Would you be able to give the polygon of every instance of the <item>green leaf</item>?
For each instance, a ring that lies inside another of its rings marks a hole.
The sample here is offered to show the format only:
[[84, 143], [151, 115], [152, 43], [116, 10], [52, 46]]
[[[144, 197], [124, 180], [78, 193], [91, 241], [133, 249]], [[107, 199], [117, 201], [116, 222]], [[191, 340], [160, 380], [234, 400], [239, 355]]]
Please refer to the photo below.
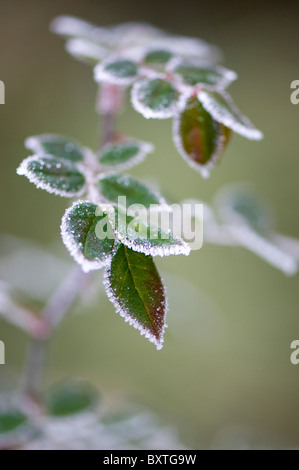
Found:
[[128, 139], [118, 144], [109, 144], [104, 147], [101, 152], [99, 158], [99, 162], [103, 167], [108, 168], [115, 168], [119, 170], [128, 168], [144, 160], [147, 154], [153, 152], [153, 147], [151, 144], [131, 139], [132, 140]]
[[120, 59], [116, 60], [110, 61], [105, 61], [97, 65], [94, 70], [95, 76], [95, 81], [100, 82], [104, 81], [122, 85], [129, 85], [134, 81], [138, 74], [138, 67], [133, 61], [125, 59]]
[[234, 72], [223, 67], [218, 66], [212, 67], [204, 67], [196, 64], [189, 61], [183, 61], [174, 67], [173, 71], [181, 77], [186, 84], [193, 86], [197, 84], [203, 84], [216, 86], [220, 87], [224, 87], [228, 85], [238, 77]]
[[10, 409], [12, 410], [1, 411], [0, 414], [0, 436], [4, 434], [10, 433], [15, 431], [24, 425], [27, 421], [28, 420], [26, 416], [21, 411], [14, 409]]
[[126, 197], [126, 203], [127, 207], [133, 204], [141, 204], [148, 208], [152, 204], [161, 204], [164, 200], [147, 186], [130, 176], [126, 175], [110, 174], [100, 179], [99, 186], [100, 191], [107, 200], [118, 204], [118, 197]]
[[84, 160], [84, 149], [80, 144], [73, 140], [64, 137], [59, 135], [44, 134], [39, 136], [33, 136], [26, 139], [25, 144], [26, 148], [30, 149], [36, 154], [46, 155], [50, 155], [68, 160], [72, 162], [80, 162]]
[[133, 85], [131, 99], [132, 97], [132, 103], [136, 111], [142, 114], [146, 118], [150, 118], [165, 119], [173, 116], [175, 110], [177, 97], [177, 93], [172, 83], [166, 80], [159, 78], [153, 79], [146, 79], [138, 82]]
[[164, 64], [168, 62], [172, 57], [173, 56], [172, 52], [169, 51], [164, 49], [154, 49], [146, 53], [144, 58], [144, 62], [147, 64]]
[[165, 290], [158, 272], [151, 256], [133, 251], [123, 244], [119, 244], [112, 259], [110, 267], [107, 269], [105, 277], [105, 286], [108, 297], [114, 305], [118, 313], [131, 325], [136, 328], [160, 349], [162, 348], [167, 306], [166, 295]]
[[96, 389], [88, 383], [81, 381], [75, 381], [66, 381], [54, 386], [47, 396], [46, 401], [46, 407], [49, 414], [55, 417], [66, 417], [81, 413], [87, 412], [96, 408], [99, 400], [99, 395]]
[[91, 270], [99, 269], [109, 262], [114, 244], [114, 232], [109, 222], [106, 208], [87, 201], [80, 201], [74, 203], [65, 213], [62, 220], [61, 231], [63, 241], [66, 247], [76, 262], [82, 266], [83, 271], [87, 272]]
[[139, 203], [136, 209], [138, 214], [131, 215], [126, 210], [121, 207], [114, 207], [114, 211], [109, 212], [109, 220], [119, 239], [122, 243], [135, 251], [143, 253], [147, 255], [158, 256], [178, 255], [182, 254], [186, 255], [190, 255], [190, 248], [183, 240], [176, 236], [169, 230], [164, 230], [156, 224], [156, 220], [151, 219], [151, 212], [145, 209], [140, 211]]
[[36, 435], [37, 431], [34, 426], [30, 423], [28, 418], [23, 412], [16, 408], [12, 405], [8, 405], [0, 410], [0, 450], [9, 449], [14, 449], [23, 444]]
[[211, 115], [215, 120], [223, 124], [237, 133], [252, 140], [259, 140], [263, 138], [262, 132], [256, 129], [250, 121], [246, 117], [242, 115], [238, 108], [237, 108], [228, 94], [224, 92], [219, 92], [203, 89], [198, 94], [198, 98], [204, 107]]
[[66, 197], [80, 196], [84, 191], [85, 181], [85, 177], [79, 170], [75, 164], [70, 161], [61, 158], [49, 156], [37, 156], [29, 157], [23, 161], [17, 170], [17, 174], [26, 176], [29, 180], [31, 182], [35, 184], [37, 188], [45, 189], [50, 193]]
[[198, 100], [196, 96], [189, 96], [181, 103], [181, 107], [174, 121], [174, 140], [178, 150], [183, 157], [188, 162], [190, 166], [201, 172], [203, 177], [209, 176], [209, 171], [214, 165], [227, 143], [230, 136], [230, 130], [219, 122], [215, 121]]

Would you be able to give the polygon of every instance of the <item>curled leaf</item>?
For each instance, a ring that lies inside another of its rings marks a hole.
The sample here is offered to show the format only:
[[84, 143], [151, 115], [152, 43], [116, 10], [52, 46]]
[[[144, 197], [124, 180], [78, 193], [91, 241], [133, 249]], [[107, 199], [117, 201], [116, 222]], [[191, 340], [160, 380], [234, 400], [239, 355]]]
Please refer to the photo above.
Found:
[[192, 167], [201, 172], [202, 176], [207, 178], [209, 171], [214, 165], [227, 143], [230, 136], [230, 130], [222, 124], [214, 120], [210, 114], [205, 110], [203, 106], [198, 100], [196, 96], [187, 96], [180, 102], [180, 108], [174, 120], [174, 125], [173, 129], [174, 137], [174, 141], [179, 152], [188, 163]]
[[162, 348], [166, 314], [167, 310], [167, 303], [165, 289], [161, 279], [151, 256], [133, 251], [123, 244], [119, 244], [116, 249], [110, 265], [106, 270], [104, 283], [108, 297], [114, 305], [118, 313], [131, 325], [135, 328], [151, 342], [155, 344], [158, 350]]

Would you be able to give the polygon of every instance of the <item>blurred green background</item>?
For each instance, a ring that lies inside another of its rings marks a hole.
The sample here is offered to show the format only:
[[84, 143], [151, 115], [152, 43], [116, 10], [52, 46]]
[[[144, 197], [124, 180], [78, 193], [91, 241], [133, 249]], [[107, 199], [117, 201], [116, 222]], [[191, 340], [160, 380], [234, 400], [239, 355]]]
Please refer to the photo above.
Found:
[[[59, 239], [60, 220], [68, 201], [37, 190], [27, 180], [16, 175], [15, 168], [28, 153], [22, 143], [28, 135], [53, 132], [75, 137], [86, 145], [95, 147], [98, 139], [98, 119], [94, 110], [95, 87], [90, 68], [74, 60], [65, 53], [63, 41], [48, 31], [50, 19], [61, 14], [73, 14], [103, 26], [126, 21], [143, 20], [179, 34], [201, 37], [221, 47], [227, 67], [237, 71], [240, 79], [230, 88], [235, 101], [266, 136], [261, 143], [251, 142], [238, 136], [234, 137], [219, 167], [214, 170], [210, 179], [204, 180], [189, 168], [175, 150], [171, 138], [171, 121], [146, 121], [131, 108], [119, 119], [119, 127], [128, 134], [156, 143], [156, 152], [131, 173], [138, 176], [158, 179], [163, 191], [177, 200], [193, 197], [210, 202], [218, 189], [227, 184], [240, 181], [251, 182], [261, 195], [274, 206], [277, 216], [277, 227], [282, 232], [299, 238], [298, 209], [299, 183], [298, 135], [299, 107], [290, 103], [290, 82], [299, 78], [298, 57], [298, 2], [261, 1], [207, 2], [190, 0], [165, 2], [154, 0], [143, 2], [132, 0], [70, 1], [2, 0], [0, 4], [0, 78], [6, 85], [6, 104], [0, 106], [1, 178], [0, 233], [23, 237], [43, 247], [49, 247], [68, 262], [68, 256]], [[122, 391], [148, 406], [178, 428], [184, 442], [193, 448], [264, 446], [282, 447], [299, 446], [299, 367], [290, 363], [290, 342], [299, 338], [298, 277], [288, 278], [245, 250], [207, 245], [187, 258], [183, 256], [157, 260], [168, 289], [170, 306], [164, 348], [160, 353], [117, 315], [103, 294], [94, 306], [66, 318], [56, 335], [51, 352], [48, 381], [68, 375], [86, 378], [98, 384], [107, 394]], [[0, 382], [6, 380], [8, 370], [17, 375], [21, 367], [26, 345], [26, 337], [0, 319], [0, 337], [6, 344], [6, 366], [0, 366]], [[32, 276], [29, 261], [27, 266], [20, 266], [15, 275]], [[49, 268], [40, 258], [40, 277]]]

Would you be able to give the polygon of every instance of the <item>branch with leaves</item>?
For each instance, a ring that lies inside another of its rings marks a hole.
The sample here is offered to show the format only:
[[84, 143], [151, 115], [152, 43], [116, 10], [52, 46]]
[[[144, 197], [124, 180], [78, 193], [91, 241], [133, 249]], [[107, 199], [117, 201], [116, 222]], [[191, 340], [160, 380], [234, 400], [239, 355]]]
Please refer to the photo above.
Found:
[[[51, 23], [51, 30], [66, 38], [66, 50], [77, 59], [94, 66], [94, 79], [100, 85], [95, 107], [101, 117], [99, 149], [92, 151], [75, 140], [59, 135], [45, 134], [28, 138], [24, 144], [31, 153], [20, 165], [17, 172], [41, 189], [73, 200], [62, 218], [61, 231], [63, 243], [77, 264], [75, 268], [53, 294], [39, 315], [21, 304], [10, 287], [0, 282], [0, 315], [26, 332], [31, 339], [22, 384], [22, 399], [5, 406], [0, 404], [0, 448], [11, 448], [15, 446], [42, 448], [50, 444], [54, 448], [73, 446], [73, 427], [85, 429], [85, 425], [99, 423], [96, 392], [84, 383], [64, 383], [47, 396], [41, 392], [48, 343], [54, 330], [89, 284], [90, 272], [103, 268], [105, 291], [118, 313], [160, 349], [163, 343], [167, 305], [166, 290], [153, 260], [154, 256], [189, 255], [191, 250], [186, 240], [171, 230], [166, 230], [150, 218], [142, 217], [140, 213], [149, 214], [153, 207], [170, 213], [172, 209], [160, 193], [124, 172], [142, 161], [155, 150], [153, 144], [120, 133], [116, 127], [117, 115], [123, 111], [125, 93], [129, 91], [133, 108], [147, 119], [173, 119], [173, 145], [190, 166], [206, 178], [218, 162], [233, 132], [254, 140], [261, 140], [262, 134], [238, 109], [226, 89], [237, 77], [236, 73], [220, 65], [221, 57], [218, 49], [199, 39], [172, 35], [146, 24], [127, 23], [107, 28], [99, 27], [77, 18], [62, 15]], [[203, 220], [197, 221], [204, 229], [204, 243], [246, 248], [290, 276], [298, 271], [299, 255], [299, 241], [275, 232], [271, 211], [248, 188], [236, 187], [220, 192], [213, 207], [204, 204]], [[104, 426], [105, 437], [111, 437], [110, 446], [123, 444]], [[96, 449], [103, 444], [98, 442], [99, 429], [94, 425], [94, 433], [97, 437]], [[61, 431], [67, 442], [52, 438]], [[66, 426], [63, 417], [70, 419]], [[86, 434], [91, 434], [87, 425]]]
[[[34, 154], [24, 160], [18, 169], [18, 174], [24, 175], [39, 188], [54, 194], [77, 199], [62, 218], [61, 231], [63, 242], [75, 260], [85, 272], [105, 268], [104, 283], [108, 297], [113, 303], [118, 313], [130, 324], [136, 328], [160, 349], [162, 347], [167, 307], [165, 288], [153, 260], [154, 256], [189, 254], [191, 250], [185, 241], [172, 233], [165, 236], [161, 228], [147, 224], [142, 227], [147, 236], [138, 238], [132, 225], [133, 218], [119, 202], [119, 197], [125, 197], [128, 206], [138, 204], [149, 210], [152, 205], [167, 205], [162, 196], [143, 183], [122, 172], [139, 163], [154, 149], [152, 144], [119, 134], [114, 127], [116, 114], [122, 110], [123, 96], [126, 89], [131, 89], [131, 101], [134, 108], [146, 118], [166, 119], [173, 118], [174, 143], [178, 151], [191, 166], [207, 177], [227, 144], [232, 131], [256, 140], [262, 138], [262, 134], [239, 111], [226, 91], [227, 86], [237, 77], [234, 72], [215, 64], [218, 56], [217, 49], [198, 39], [171, 36], [160, 30], [144, 24], [126, 24], [109, 28], [98, 27], [73, 17], [58, 17], [51, 25], [52, 31], [67, 37], [66, 49], [75, 57], [95, 65], [94, 77], [100, 88], [97, 109], [102, 116], [103, 138], [99, 149], [95, 153], [73, 140], [57, 135], [46, 135], [31, 137], [24, 144]], [[104, 238], [99, 236], [99, 227], [108, 235]], [[138, 221], [138, 231], [142, 222]]]

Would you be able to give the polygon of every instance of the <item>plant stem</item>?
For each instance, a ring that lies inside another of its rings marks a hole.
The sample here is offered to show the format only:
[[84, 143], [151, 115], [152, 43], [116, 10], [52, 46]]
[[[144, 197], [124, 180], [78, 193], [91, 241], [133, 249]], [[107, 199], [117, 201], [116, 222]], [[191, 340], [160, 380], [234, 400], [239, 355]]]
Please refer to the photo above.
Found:
[[86, 286], [89, 279], [89, 275], [82, 272], [80, 266], [75, 266], [66, 279], [58, 288], [56, 292], [50, 298], [43, 311], [42, 315], [46, 322], [49, 328], [49, 335], [42, 339], [32, 339], [29, 345], [24, 370], [22, 384], [22, 391], [24, 395], [36, 404], [40, 404], [40, 394], [43, 377], [46, 364], [47, 353], [49, 344], [53, 331], [76, 300], [78, 296]]
[[113, 141], [115, 137], [115, 119], [116, 115], [120, 114], [122, 110], [123, 106], [123, 99], [124, 91], [122, 87], [109, 83], [102, 83], [99, 89], [99, 93], [97, 103], [97, 111], [102, 117], [101, 124], [101, 128], [100, 137], [101, 135], [100, 147], [108, 143]]

